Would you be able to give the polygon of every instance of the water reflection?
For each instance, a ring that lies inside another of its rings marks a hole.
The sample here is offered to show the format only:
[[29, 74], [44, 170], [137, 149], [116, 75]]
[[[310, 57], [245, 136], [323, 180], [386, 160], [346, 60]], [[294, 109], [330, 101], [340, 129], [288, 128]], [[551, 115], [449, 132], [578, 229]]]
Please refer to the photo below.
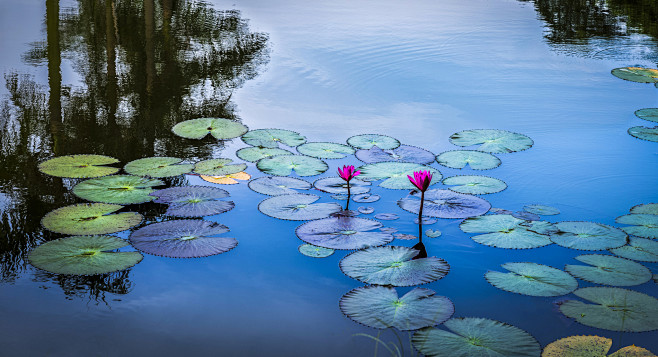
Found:
[[[122, 295], [128, 294], [133, 288], [133, 283], [130, 279], [130, 269], [124, 271], [113, 273], [91, 276], [75, 276], [54, 274], [46, 272], [36, 272], [32, 281], [45, 284], [52, 283], [61, 288], [67, 300], [80, 299], [86, 299], [90, 302], [97, 304], [103, 303], [109, 305], [109, 300], [120, 300]], [[42, 288], [47, 289], [49, 285], [42, 285]]]

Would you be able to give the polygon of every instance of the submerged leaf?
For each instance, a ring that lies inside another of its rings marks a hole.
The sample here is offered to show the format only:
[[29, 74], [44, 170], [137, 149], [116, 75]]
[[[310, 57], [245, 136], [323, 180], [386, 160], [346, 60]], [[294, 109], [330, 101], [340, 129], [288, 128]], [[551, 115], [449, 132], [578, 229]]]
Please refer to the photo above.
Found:
[[616, 218], [616, 223], [632, 225], [628, 227], [622, 227], [623, 231], [629, 234], [645, 238], [658, 239], [658, 215], [648, 214], [628, 214]]
[[255, 179], [248, 183], [249, 188], [258, 193], [273, 196], [288, 194], [294, 194], [299, 193], [295, 190], [308, 190], [312, 188], [312, 185], [308, 182], [301, 179], [288, 177], [279, 177], [268, 176]]
[[250, 162], [256, 162], [264, 158], [273, 156], [282, 155], [289, 155], [293, 154], [289, 151], [277, 148], [248, 147], [240, 149], [236, 152], [236, 156], [242, 160]]
[[173, 133], [184, 138], [195, 139], [201, 139], [210, 134], [215, 138], [219, 140], [225, 140], [235, 138], [247, 133], [248, 129], [246, 126], [239, 122], [234, 120], [223, 118], [199, 118], [181, 122], [175, 125], [172, 129]]
[[376, 146], [383, 150], [387, 150], [394, 149], [400, 146], [400, 142], [396, 139], [388, 136], [376, 134], [364, 134], [360, 135], [353, 136], [347, 139], [347, 143], [351, 146], [358, 149], [369, 149]]
[[658, 142], [658, 126], [651, 128], [646, 127], [642, 126], [636, 126], [628, 129], [628, 133], [632, 136], [644, 140], [654, 142]]
[[296, 132], [282, 129], [256, 129], [249, 132], [242, 136], [242, 139], [246, 144], [257, 147], [272, 148], [278, 148], [280, 143], [290, 147], [296, 147], [306, 142], [306, 138]]
[[352, 250], [384, 245], [392, 241], [394, 237], [388, 232], [374, 231], [382, 227], [381, 223], [370, 219], [358, 218], [347, 216], [336, 216], [313, 221], [303, 224], [296, 229], [296, 235], [302, 240], [313, 245], [327, 248], [343, 250]]
[[169, 206], [165, 214], [170, 216], [185, 217], [199, 217], [220, 214], [231, 210], [236, 205], [231, 201], [220, 201], [219, 199], [229, 197], [229, 193], [222, 189], [204, 186], [186, 186], [182, 187], [172, 187], [154, 192], [150, 195], [157, 198], [156, 203], [168, 204]]
[[566, 265], [565, 270], [576, 277], [597, 284], [619, 286], [631, 286], [645, 283], [651, 279], [652, 275], [649, 269], [640, 264], [627, 259], [606, 255], [590, 254], [592, 255], [582, 255], [575, 257], [575, 259], [589, 265]]
[[356, 158], [365, 163], [392, 162], [406, 162], [420, 164], [429, 164], [435, 161], [435, 155], [427, 150], [407, 145], [401, 145], [394, 149], [384, 150], [375, 145], [369, 149], [361, 149], [355, 152]]
[[258, 209], [264, 214], [274, 218], [289, 220], [315, 220], [328, 217], [332, 214], [342, 210], [341, 204], [333, 203], [313, 203], [320, 199], [320, 196], [309, 194], [287, 194], [270, 197], [264, 200], [259, 204]]
[[467, 130], [456, 133], [450, 136], [450, 142], [459, 146], [465, 146], [480, 145], [477, 150], [490, 153], [505, 153], [521, 151], [528, 149], [534, 144], [531, 138], [524, 135], [517, 133], [502, 130], [490, 129], [476, 129], [474, 130]]
[[625, 80], [640, 83], [654, 83], [658, 82], [658, 70], [649, 68], [635, 67], [623, 67], [619, 68], [616, 68], [611, 71], [612, 74], [617, 77]]
[[656, 122], [658, 122], [658, 108], [643, 108], [645, 109], [636, 110], [634, 114], [639, 118], [649, 121]]
[[[475, 196], [453, 192], [448, 190], [430, 189], [425, 192], [425, 198], [423, 211], [423, 215], [432, 217], [443, 218], [464, 218], [482, 215], [489, 211], [491, 206], [487, 201]], [[398, 201], [398, 205], [403, 209], [413, 213], [418, 214], [420, 209], [421, 193], [416, 190], [406, 197]]]
[[155, 179], [149, 179], [137, 176], [127, 175], [114, 175], [86, 180], [79, 183], [73, 187], [72, 192], [77, 196], [88, 201], [124, 205], [148, 202], [155, 198], [148, 194], [155, 192], [151, 187], [164, 185], [163, 181]]
[[257, 164], [257, 168], [264, 173], [277, 176], [286, 176], [290, 175], [294, 172], [299, 176], [311, 176], [318, 175], [324, 172], [328, 169], [328, 165], [321, 160], [307, 156], [299, 155], [279, 155], [277, 156], [269, 157], [259, 160]]
[[603, 250], [620, 247], [626, 244], [627, 236], [622, 230], [602, 224], [591, 222], [585, 222], [570, 221], [566, 222], [559, 222], [554, 225], [559, 231], [549, 237], [554, 243], [567, 248], [582, 250]]
[[[349, 184], [345, 180], [339, 177], [326, 177], [328, 178], [317, 179], [313, 184], [314, 187], [319, 190], [324, 192], [336, 194], [347, 194], [348, 192], [347, 188]], [[371, 183], [354, 178], [350, 180], [349, 185], [351, 194], [363, 194], [369, 192], [370, 190]]]
[[247, 165], [243, 163], [237, 164], [231, 164], [232, 160], [223, 158], [216, 159], [212, 159], [201, 161], [195, 164], [194, 171], [195, 173], [208, 176], [223, 176], [227, 175], [234, 174], [241, 172], [247, 168]]
[[618, 248], [610, 249], [613, 254], [629, 259], [647, 262], [658, 262], [658, 242], [648, 239], [630, 237], [628, 244]]
[[454, 150], [452, 151], [447, 151], [440, 154], [436, 157], [436, 160], [440, 165], [457, 169], [463, 169], [468, 165], [475, 170], [487, 170], [496, 168], [501, 165], [501, 160], [494, 155], [480, 151], [472, 150]]
[[507, 188], [506, 183], [498, 179], [486, 176], [472, 175], [462, 175], [456, 176], [449, 177], [443, 180], [443, 184], [449, 186], [454, 186], [447, 189], [461, 193], [478, 195], [496, 193], [502, 191]]
[[334, 253], [334, 249], [325, 248], [316, 246], [309, 244], [303, 244], [298, 247], [299, 252], [304, 255], [315, 258], [322, 258], [330, 256]]
[[171, 177], [177, 176], [191, 172], [194, 168], [194, 164], [179, 164], [184, 160], [173, 157], [149, 157], [131, 161], [124, 166], [124, 171], [132, 175], [158, 178]]
[[339, 159], [355, 153], [355, 149], [349, 146], [342, 144], [327, 142], [313, 142], [303, 144], [297, 147], [297, 151], [301, 154], [321, 159]]
[[68, 155], [51, 158], [39, 164], [38, 168], [41, 172], [55, 177], [74, 178], [90, 178], [111, 175], [119, 171], [119, 168], [102, 166], [119, 162], [116, 158], [100, 155]]
[[244, 172], [238, 172], [238, 173], [226, 175], [218, 176], [213, 176], [199, 175], [205, 181], [217, 184], [228, 185], [238, 184], [240, 182], [237, 180], [249, 180], [252, 176]]
[[54, 210], [45, 215], [41, 222], [44, 228], [54, 232], [72, 235], [95, 235], [113, 233], [126, 230], [139, 224], [142, 220], [142, 216], [134, 212], [126, 212], [115, 214], [110, 214], [124, 208], [120, 205], [100, 203], [94, 203], [90, 204], [78, 204], [62, 207]]
[[536, 296], [559, 296], [567, 294], [577, 289], [578, 285], [577, 281], [572, 276], [561, 270], [545, 265], [533, 263], [506, 263], [501, 266], [510, 273], [503, 273], [495, 271], [488, 271], [485, 275], [485, 279], [491, 284], [500, 289], [511, 292], [525, 295]]
[[380, 163], [368, 164], [358, 168], [361, 172], [359, 179], [366, 181], [370, 181], [385, 180], [378, 185], [390, 189], [404, 189], [411, 190], [417, 188], [410, 181], [407, 176], [410, 175], [413, 177], [415, 171], [419, 171], [423, 170], [428, 171], [432, 174], [432, 179], [430, 185], [432, 185], [440, 182], [442, 177], [441, 173], [437, 170], [431, 167], [412, 163], [386, 162]]

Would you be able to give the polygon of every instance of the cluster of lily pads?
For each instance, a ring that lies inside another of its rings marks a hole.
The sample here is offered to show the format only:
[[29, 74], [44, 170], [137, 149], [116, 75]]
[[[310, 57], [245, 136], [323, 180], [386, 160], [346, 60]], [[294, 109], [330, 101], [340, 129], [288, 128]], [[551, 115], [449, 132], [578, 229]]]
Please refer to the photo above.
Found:
[[[622, 67], [613, 69], [611, 73], [617, 77], [625, 80], [640, 83], [653, 83], [658, 89], [658, 69], [638, 67]], [[632, 136], [640, 139], [654, 142], [658, 142], [658, 126], [651, 127], [641, 126], [635, 126], [628, 129], [628, 133]], [[654, 123], [658, 122], [658, 108], [644, 108], [638, 110], [634, 113], [637, 117]]]

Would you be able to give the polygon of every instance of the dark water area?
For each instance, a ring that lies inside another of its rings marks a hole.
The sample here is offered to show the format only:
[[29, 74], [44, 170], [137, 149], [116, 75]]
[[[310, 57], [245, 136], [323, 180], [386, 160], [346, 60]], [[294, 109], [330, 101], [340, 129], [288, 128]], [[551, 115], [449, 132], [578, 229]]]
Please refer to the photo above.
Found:
[[[258, 204], [267, 197], [249, 189], [245, 180], [235, 185], [213, 185], [191, 174], [164, 179], [167, 186], [206, 185], [229, 190], [235, 209], [205, 219], [227, 225], [240, 244], [229, 252], [204, 258], [174, 259], [147, 254], [133, 268], [108, 274], [85, 276], [54, 274], [33, 267], [26, 258], [37, 245], [66, 236], [43, 228], [41, 220], [50, 210], [85, 201], [70, 192], [80, 180], [53, 177], [39, 172], [38, 164], [56, 155], [97, 154], [118, 158], [118, 168], [135, 159], [171, 155], [191, 162], [224, 157], [243, 162], [234, 153], [247, 145], [242, 140], [186, 139], [173, 135], [171, 128], [182, 121], [203, 117], [230, 118], [253, 129], [276, 128], [298, 131], [310, 142], [344, 142], [351, 136], [370, 133], [388, 135], [436, 154], [459, 148], [448, 141], [451, 134], [468, 129], [500, 129], [525, 134], [535, 142], [529, 150], [497, 155], [504, 163], [492, 171], [461, 170], [430, 164], [444, 176], [487, 175], [506, 181], [505, 191], [480, 196], [496, 207], [518, 212], [527, 204], [546, 204], [560, 209], [560, 215], [542, 217], [549, 221], [590, 221], [622, 228], [615, 220], [635, 205], [658, 202], [658, 144], [628, 135], [630, 126], [655, 126], [633, 115], [636, 109], [658, 107], [658, 89], [652, 85], [624, 81], [610, 74], [611, 69], [630, 66], [655, 68], [658, 61], [658, 4], [648, 0], [538, 0], [422, 1], [409, 4], [387, 1], [314, 3], [289, 0], [240, 2], [169, 0], [121, 1], [8, 1], [0, 2], [0, 70], [3, 74], [0, 104], [0, 356], [131, 356], [135, 355], [318, 356], [395, 356], [363, 334], [378, 336], [379, 330], [358, 324], [342, 314], [338, 304], [344, 294], [364, 284], [341, 273], [338, 262], [350, 252], [338, 250], [328, 258], [314, 259], [300, 254], [295, 229], [304, 222], [279, 220], [258, 212]], [[442, 219], [424, 228], [442, 231], [440, 238], [423, 238], [429, 255], [445, 259], [452, 267], [446, 277], [422, 286], [452, 300], [456, 317], [484, 317], [517, 326], [534, 336], [542, 346], [571, 335], [597, 335], [613, 339], [612, 352], [631, 343], [658, 353], [658, 332], [625, 333], [585, 326], [559, 312], [558, 303], [577, 296], [535, 297], [501, 291], [484, 280], [485, 273], [509, 262], [534, 262], [562, 269], [580, 254], [611, 254], [568, 249], [555, 244], [533, 249], [500, 249], [478, 244], [459, 228], [459, 219]], [[376, 213], [398, 214], [400, 219], [380, 222], [400, 233], [416, 234], [415, 216], [395, 204], [409, 192], [383, 188], [373, 183], [372, 190], [381, 200], [349, 207], [373, 206]], [[131, 231], [167, 219], [165, 204], [142, 203], [121, 210], [141, 213], [145, 220]], [[414, 355], [409, 332], [387, 329], [378, 338], [401, 348], [406, 356]], [[327, 160], [329, 170], [306, 181], [333, 176], [340, 165], [363, 165], [353, 155], [343, 159]], [[624, 288], [658, 297], [658, 285], [652, 281]], [[252, 163], [246, 163], [251, 178], [266, 176]], [[314, 189], [324, 202], [346, 203]], [[412, 247], [416, 241], [395, 239], [391, 244]], [[602, 286], [578, 279], [579, 287]], [[642, 263], [657, 275], [657, 263]], [[115, 234], [127, 240], [131, 230]], [[400, 296], [412, 288], [397, 288]]]

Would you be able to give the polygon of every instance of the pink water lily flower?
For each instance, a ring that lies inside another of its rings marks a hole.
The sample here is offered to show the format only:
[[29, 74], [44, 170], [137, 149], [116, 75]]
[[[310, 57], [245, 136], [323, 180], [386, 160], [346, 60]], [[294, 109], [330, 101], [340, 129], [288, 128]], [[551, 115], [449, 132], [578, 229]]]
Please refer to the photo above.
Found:
[[349, 183], [350, 180], [356, 176], [360, 174], [360, 171], [355, 171], [355, 167], [352, 165], [344, 165], [342, 169], [338, 167], [338, 173], [341, 178]]
[[432, 172], [425, 170], [420, 171], [416, 171], [413, 173], [414, 177], [408, 176], [410, 182], [416, 186], [421, 192], [425, 192], [429, 188], [432, 178]]

